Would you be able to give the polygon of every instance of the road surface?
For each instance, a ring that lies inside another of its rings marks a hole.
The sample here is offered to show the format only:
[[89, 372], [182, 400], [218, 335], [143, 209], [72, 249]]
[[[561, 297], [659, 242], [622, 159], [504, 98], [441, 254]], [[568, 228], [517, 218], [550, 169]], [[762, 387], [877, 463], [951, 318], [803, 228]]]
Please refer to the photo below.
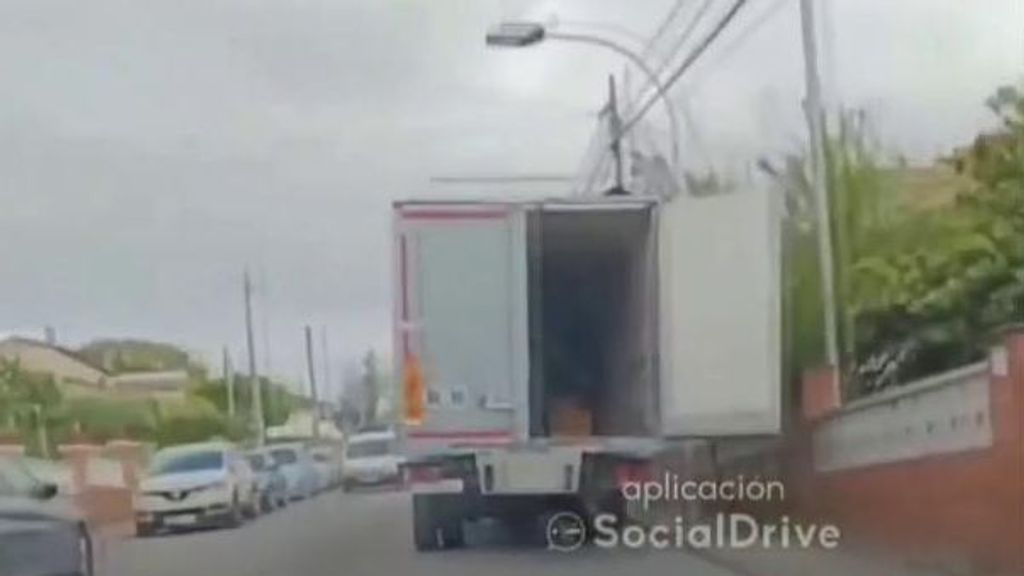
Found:
[[614, 575], [737, 576], [734, 572], [708, 560], [682, 552], [655, 551], [645, 552], [586, 549], [569, 554], [513, 543], [497, 529], [482, 527], [472, 531], [478, 544], [468, 549], [423, 554], [413, 551], [410, 537], [411, 507], [407, 493], [347, 493], [327, 493], [264, 517], [235, 530], [212, 531], [116, 541], [108, 544], [106, 573], [113, 576], [468, 576]]

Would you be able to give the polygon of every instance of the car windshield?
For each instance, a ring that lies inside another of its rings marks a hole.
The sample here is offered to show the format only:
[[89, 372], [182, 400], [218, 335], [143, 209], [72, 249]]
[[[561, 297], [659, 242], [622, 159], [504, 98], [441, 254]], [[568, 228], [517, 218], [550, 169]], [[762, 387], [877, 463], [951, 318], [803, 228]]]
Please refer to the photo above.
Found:
[[0, 459], [0, 496], [15, 496], [20, 497], [29, 496], [39, 483], [26, 469], [23, 464], [15, 460], [9, 459]]
[[204, 451], [181, 454], [168, 455], [158, 458], [151, 470], [153, 474], [164, 474], [190, 472], [208, 470], [216, 470], [223, 467], [224, 457], [223, 453], [219, 451]]
[[348, 447], [346, 454], [347, 458], [352, 459], [357, 458], [381, 456], [388, 455], [391, 451], [391, 446], [389, 440], [375, 440], [373, 441], [365, 441], [352, 444]]
[[264, 470], [267, 466], [267, 462], [265, 457], [261, 454], [255, 454], [247, 456], [247, 460], [252, 468], [252, 469], [256, 471], [260, 471]]
[[277, 465], [282, 466], [296, 463], [298, 459], [298, 456], [295, 450], [291, 449], [276, 449], [271, 451], [271, 455]]

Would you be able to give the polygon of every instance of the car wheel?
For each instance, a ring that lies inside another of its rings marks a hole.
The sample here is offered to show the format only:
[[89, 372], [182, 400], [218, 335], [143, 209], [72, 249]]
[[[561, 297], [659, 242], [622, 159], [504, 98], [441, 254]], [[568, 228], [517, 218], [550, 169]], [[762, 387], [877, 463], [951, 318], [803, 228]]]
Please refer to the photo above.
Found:
[[244, 512], [237, 493], [233, 497], [231, 506], [226, 516], [224, 524], [224, 528], [236, 528], [241, 526], [244, 521]]
[[135, 530], [136, 536], [140, 538], [152, 537], [155, 533], [155, 529], [153, 525], [149, 523], [136, 523]]

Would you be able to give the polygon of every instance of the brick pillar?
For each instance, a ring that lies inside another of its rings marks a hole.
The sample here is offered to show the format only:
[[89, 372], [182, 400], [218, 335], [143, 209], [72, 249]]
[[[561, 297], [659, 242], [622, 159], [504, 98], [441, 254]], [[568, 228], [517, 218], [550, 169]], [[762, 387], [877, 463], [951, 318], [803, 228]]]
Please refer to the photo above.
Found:
[[1006, 557], [1010, 564], [1024, 573], [1024, 493], [1024, 329], [1018, 329], [1006, 335], [1001, 346], [995, 348], [990, 357], [995, 454], [997, 459], [999, 480], [995, 496], [1002, 511], [1000, 523], [1004, 525], [1003, 541], [997, 544], [1000, 548], [1000, 557]]
[[817, 420], [822, 416], [839, 408], [841, 403], [838, 372], [835, 368], [826, 366], [805, 371], [802, 381], [801, 398], [802, 409], [801, 414], [805, 421], [810, 422]]
[[108, 443], [106, 447], [107, 453], [119, 462], [121, 467], [123, 480], [125, 487], [133, 491], [137, 490], [143, 469], [145, 457], [145, 447], [142, 443], [125, 440], [116, 440]]
[[71, 472], [71, 485], [73, 493], [79, 494], [84, 492], [88, 486], [88, 472], [90, 460], [99, 454], [100, 447], [92, 445], [82, 444], [71, 444], [69, 445], [61, 445], [58, 449], [61, 456], [66, 460]]

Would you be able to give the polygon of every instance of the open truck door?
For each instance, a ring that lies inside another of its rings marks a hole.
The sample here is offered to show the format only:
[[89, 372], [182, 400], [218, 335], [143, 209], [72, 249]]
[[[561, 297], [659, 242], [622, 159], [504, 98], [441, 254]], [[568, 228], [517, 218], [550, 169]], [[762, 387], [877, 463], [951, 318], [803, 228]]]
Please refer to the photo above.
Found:
[[396, 259], [398, 283], [396, 296], [396, 357], [404, 388], [403, 403], [406, 448], [412, 452], [433, 452], [452, 445], [511, 441], [526, 430], [525, 395], [528, 388], [525, 227], [523, 211], [514, 205], [470, 203], [424, 204], [411, 203], [396, 207]]
[[658, 241], [661, 428], [663, 436], [727, 436], [773, 434], [780, 432], [781, 381], [780, 262], [776, 204], [767, 192], [755, 191], [700, 198], [680, 196], [663, 204], [659, 212]]

